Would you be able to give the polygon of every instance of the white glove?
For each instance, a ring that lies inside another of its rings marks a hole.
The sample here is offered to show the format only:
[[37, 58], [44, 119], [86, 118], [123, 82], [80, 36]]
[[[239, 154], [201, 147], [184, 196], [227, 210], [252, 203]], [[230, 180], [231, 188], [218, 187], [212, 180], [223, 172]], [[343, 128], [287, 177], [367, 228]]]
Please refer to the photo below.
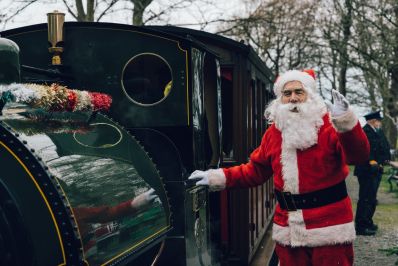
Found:
[[347, 99], [340, 93], [337, 90], [333, 89], [332, 90], [332, 96], [334, 104], [331, 104], [331, 103], [327, 101], [326, 103], [331, 113], [331, 116], [334, 117], [338, 117], [343, 115], [347, 112], [349, 107], [349, 103]]
[[208, 186], [211, 192], [212, 191], [216, 191], [223, 190], [226, 186], [226, 178], [222, 169], [212, 169], [205, 171], [197, 170], [192, 173], [189, 177], [188, 179], [195, 182], [196, 180], [196, 185], [198, 186], [202, 185], [203, 186]]
[[141, 194], [134, 198], [131, 202], [131, 207], [135, 209], [139, 209], [147, 207], [153, 203], [157, 197], [158, 197], [153, 188], [152, 188], [147, 191]]
[[197, 170], [196, 169], [188, 178], [188, 179], [195, 182], [196, 180], [196, 186], [202, 185], [205, 186], [209, 186], [209, 172], [210, 170], [205, 171]]

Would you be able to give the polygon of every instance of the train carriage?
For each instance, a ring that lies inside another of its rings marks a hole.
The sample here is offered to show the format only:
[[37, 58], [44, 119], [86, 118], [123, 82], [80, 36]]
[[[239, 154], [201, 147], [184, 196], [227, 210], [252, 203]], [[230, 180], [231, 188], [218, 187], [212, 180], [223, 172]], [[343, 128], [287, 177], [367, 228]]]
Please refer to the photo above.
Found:
[[[266, 125], [262, 115], [266, 102], [272, 97], [270, 87], [272, 77], [271, 73], [248, 46], [223, 38], [197, 32], [168, 27], [137, 27], [107, 23], [64, 23], [62, 13], [51, 13], [48, 23], [4, 31], [1, 56], [5, 58], [0, 69], [3, 74], [0, 82], [6, 84], [18, 79], [16, 72], [5, 73], [20, 64], [21, 70], [19, 84], [40, 84], [49, 91], [75, 89], [84, 90], [90, 95], [108, 94], [113, 98], [109, 111], [61, 112], [19, 103], [10, 103], [3, 97], [4, 108], [0, 128], [3, 132], [2, 143], [3, 170], [12, 165], [14, 174], [1, 176], [1, 189], [7, 192], [1, 200], [2, 223], [7, 225], [1, 232], [3, 244], [13, 242], [13, 248], [1, 250], [3, 257], [18, 265], [114, 265], [118, 264], [149, 265], [157, 262], [161, 265], [248, 265], [271, 219], [274, 204], [271, 182], [255, 189], [209, 194], [206, 189], [187, 182], [188, 174], [196, 169], [233, 165], [247, 161], [247, 154], [258, 145]], [[155, 190], [157, 197], [151, 208], [132, 214], [89, 222], [91, 230], [87, 235], [80, 213], [89, 207], [110, 206], [117, 209], [125, 202], [151, 188]], [[19, 261], [21, 249], [30, 254], [25, 261]], [[3, 92], [12, 85], [3, 85]], [[47, 246], [53, 249], [50, 257]], [[14, 55], [19, 48], [19, 57]], [[29, 90], [34, 85], [26, 85]]]

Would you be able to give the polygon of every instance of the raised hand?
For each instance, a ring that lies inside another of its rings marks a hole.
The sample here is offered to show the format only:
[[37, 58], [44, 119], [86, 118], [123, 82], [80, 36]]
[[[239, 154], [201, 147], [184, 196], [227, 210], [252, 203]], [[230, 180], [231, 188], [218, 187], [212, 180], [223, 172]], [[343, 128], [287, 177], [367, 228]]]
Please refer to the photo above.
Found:
[[332, 88], [332, 92], [333, 104], [329, 103], [331, 102], [326, 102], [327, 105], [329, 110], [331, 113], [332, 117], [338, 117], [345, 114], [348, 110], [349, 106], [349, 102], [348, 101], [343, 95], [336, 90]]

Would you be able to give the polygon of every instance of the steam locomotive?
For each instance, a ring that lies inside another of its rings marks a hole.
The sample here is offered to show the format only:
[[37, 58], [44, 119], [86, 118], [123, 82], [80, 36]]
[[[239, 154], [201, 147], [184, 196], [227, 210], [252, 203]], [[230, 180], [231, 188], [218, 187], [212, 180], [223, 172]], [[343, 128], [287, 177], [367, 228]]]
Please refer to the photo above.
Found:
[[[209, 193], [205, 188], [189, 183], [186, 179], [193, 170], [233, 166], [247, 161], [249, 153], [258, 145], [267, 126], [262, 115], [267, 102], [274, 97], [271, 88], [274, 78], [271, 72], [248, 45], [205, 32], [169, 26], [136, 27], [122, 24], [64, 22], [64, 13], [48, 13], [48, 23], [29, 26], [1, 32], [0, 47], [0, 107], [2, 114], [0, 118], [0, 168], [0, 265], [248, 265], [269, 227], [275, 204], [272, 182], [250, 189]], [[85, 103], [81, 92], [92, 100], [100, 94], [112, 96], [112, 106], [106, 111], [81, 107], [80, 111], [59, 111], [53, 102], [64, 99], [74, 103], [72, 109]], [[152, 189], [156, 196], [149, 206], [134, 211], [128, 210], [136, 200]], [[42, 97], [32, 101], [31, 97]]]

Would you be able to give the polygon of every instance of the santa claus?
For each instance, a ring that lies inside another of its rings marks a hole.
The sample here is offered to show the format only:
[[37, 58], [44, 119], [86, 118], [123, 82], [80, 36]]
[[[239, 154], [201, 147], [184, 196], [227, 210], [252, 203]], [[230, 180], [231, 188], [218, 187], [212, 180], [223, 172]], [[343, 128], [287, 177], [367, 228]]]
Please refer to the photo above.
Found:
[[344, 179], [350, 174], [347, 164], [358, 164], [367, 162], [369, 154], [369, 143], [356, 117], [344, 96], [333, 89], [332, 94], [334, 104], [328, 104], [328, 108], [316, 90], [315, 75], [313, 71], [305, 71], [291, 70], [280, 76], [274, 85], [274, 92], [277, 97], [266, 109], [265, 116], [272, 124], [264, 134], [261, 144], [250, 156], [250, 162], [235, 167], [203, 171], [195, 171], [188, 179], [197, 180], [196, 185], [207, 185], [213, 191], [236, 187], [251, 187], [261, 184], [273, 176], [276, 197], [278, 202], [274, 215], [273, 238], [276, 242], [276, 250], [281, 265], [353, 265], [353, 242], [355, 238], [355, 232], [351, 202], [347, 192]]

